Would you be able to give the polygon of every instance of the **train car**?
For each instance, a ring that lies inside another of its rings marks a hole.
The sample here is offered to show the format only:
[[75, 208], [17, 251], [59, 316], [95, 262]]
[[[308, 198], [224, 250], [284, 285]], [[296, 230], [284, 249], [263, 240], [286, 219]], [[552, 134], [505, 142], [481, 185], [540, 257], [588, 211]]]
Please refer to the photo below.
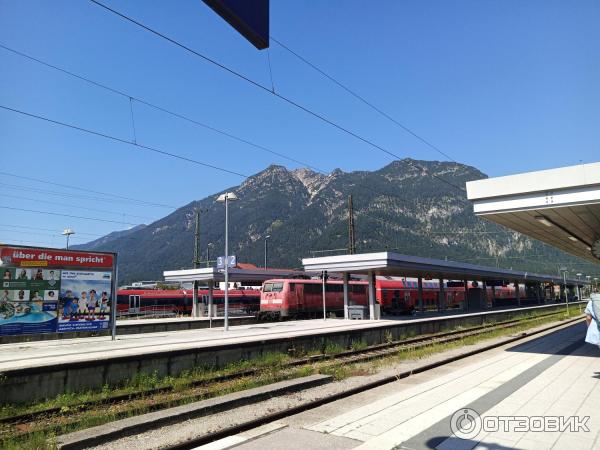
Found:
[[[261, 290], [259, 319], [297, 318], [311, 318], [322, 317], [323, 312], [322, 281], [317, 279], [272, 279], [264, 282]], [[328, 280], [326, 284], [326, 306], [327, 312], [343, 316], [343, 282], [339, 280]], [[367, 282], [361, 281], [349, 281], [349, 305], [367, 305]]]
[[[141, 316], [170, 316], [191, 315], [193, 303], [193, 290], [185, 289], [170, 290], [150, 289], [119, 289], [117, 296], [117, 311], [119, 315]], [[232, 314], [255, 315], [259, 309], [261, 291], [256, 289], [229, 289], [229, 309]], [[224, 292], [220, 290], [213, 290], [213, 304], [217, 315], [221, 314], [224, 307]], [[198, 300], [205, 305], [207, 311], [209, 289], [198, 289]]]
[[[381, 306], [382, 313], [394, 315], [399, 314], [410, 314], [418, 308], [418, 282], [416, 278], [384, 277], [376, 278], [377, 300]], [[444, 296], [443, 303], [447, 309], [456, 309], [464, 307], [465, 295], [465, 290], [462, 282], [458, 283], [450, 281], [444, 283]], [[424, 310], [437, 310], [439, 302], [439, 282], [431, 280], [422, 280], [423, 304]]]
[[[262, 290], [260, 304], [260, 317], [269, 319], [286, 318], [321, 317], [323, 310], [322, 281], [317, 279], [275, 279], [264, 282]], [[443, 302], [444, 309], [464, 309], [469, 301], [474, 308], [510, 305], [516, 304], [514, 287], [510, 286], [488, 287], [483, 291], [481, 284], [475, 281], [468, 282], [466, 293], [464, 282], [445, 281]], [[418, 279], [399, 277], [377, 277], [376, 282], [376, 300], [380, 307], [382, 313], [390, 315], [410, 314], [418, 309]], [[343, 281], [329, 279], [326, 284], [326, 308], [328, 313], [334, 313], [339, 316], [343, 316]], [[434, 311], [438, 309], [439, 301], [439, 281], [423, 280], [422, 284], [423, 300], [423, 310]], [[349, 305], [368, 305], [367, 294], [368, 283], [364, 281], [349, 281], [350, 291]], [[525, 286], [520, 286], [521, 299], [525, 297]]]
[[[317, 279], [273, 279], [265, 282], [262, 289], [260, 307], [260, 317], [269, 319], [284, 318], [320, 317], [323, 312], [322, 281]], [[391, 277], [376, 278], [376, 302], [380, 305], [382, 313], [391, 314], [410, 314], [416, 309], [418, 302], [418, 288], [416, 280]], [[343, 316], [343, 281], [329, 279], [326, 284], [326, 308], [328, 313], [334, 313], [339, 316]], [[364, 306], [368, 305], [367, 294], [368, 283], [364, 281], [349, 281], [349, 305], [360, 305]], [[426, 310], [436, 310], [438, 306], [439, 286], [437, 281], [423, 281], [423, 303]], [[459, 287], [445, 287], [446, 298], [445, 302], [446, 308], [459, 308], [463, 306], [464, 300], [464, 286]]]

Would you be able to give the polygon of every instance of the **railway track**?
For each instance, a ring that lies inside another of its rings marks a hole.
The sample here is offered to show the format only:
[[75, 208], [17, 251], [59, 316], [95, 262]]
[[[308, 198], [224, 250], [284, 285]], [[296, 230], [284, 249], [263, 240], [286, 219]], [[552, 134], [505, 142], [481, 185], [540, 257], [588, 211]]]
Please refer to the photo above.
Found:
[[275, 422], [300, 413], [352, 396], [419, 373], [425, 372], [450, 363], [500, 347], [544, 332], [580, 321], [581, 317], [569, 319], [558, 324], [554, 324], [532, 332], [525, 332], [490, 345], [439, 361], [423, 365], [415, 369], [398, 373], [392, 376], [362, 385], [325, 397], [269, 414], [238, 424], [186, 441], [162, 447], [162, 450], [192, 450], [198, 447], [271, 423]]
[[[561, 316], [564, 312], [552, 312], [528, 318], [516, 319], [457, 330], [419, 336], [371, 346], [361, 349], [343, 351], [335, 354], [322, 354], [294, 359], [281, 365], [281, 369], [292, 368], [300, 366], [320, 364], [324, 366], [336, 364], [352, 364], [392, 356], [402, 350], [416, 349], [442, 343], [450, 343], [466, 338], [485, 334], [500, 329], [505, 329], [554, 316]], [[116, 405], [175, 391], [175, 386], [166, 386], [112, 396], [94, 400], [76, 403], [67, 407], [55, 407], [7, 417], [0, 418], [0, 427], [4, 429], [3, 436], [11, 430], [27, 430], [32, 425], [40, 421], [50, 421], [54, 418], [76, 417], [79, 412], [93, 408], [106, 408]], [[201, 389], [214, 384], [255, 376], [266, 370], [259, 367], [222, 375], [213, 376], [190, 382], [184, 388], [191, 390], [195, 388], [201, 388], [195, 395], [186, 396], [186, 403], [197, 399], [206, 398], [206, 392]], [[177, 402], [169, 400], [161, 402], [154, 402], [149, 406], [145, 408], [144, 412], [149, 412], [176, 406]], [[59, 425], [53, 425], [34, 430], [38, 432], [57, 432], [66, 420], [61, 420]], [[563, 321], [561, 325], [569, 322]]]

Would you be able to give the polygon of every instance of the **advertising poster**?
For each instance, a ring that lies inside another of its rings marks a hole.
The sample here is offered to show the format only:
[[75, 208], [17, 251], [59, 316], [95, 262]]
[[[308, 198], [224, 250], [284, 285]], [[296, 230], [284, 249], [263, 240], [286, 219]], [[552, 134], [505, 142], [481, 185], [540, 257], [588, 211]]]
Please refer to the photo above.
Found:
[[111, 254], [13, 246], [0, 246], [0, 272], [2, 276], [2, 285], [0, 293], [0, 335], [10, 335], [86, 331], [101, 331], [110, 329], [112, 325], [111, 307], [114, 291], [115, 255]]
[[109, 329], [110, 315], [110, 307], [112, 295], [111, 289], [112, 285], [112, 272], [83, 271], [63, 270], [61, 276], [61, 282], [58, 323], [58, 332], [105, 330]]

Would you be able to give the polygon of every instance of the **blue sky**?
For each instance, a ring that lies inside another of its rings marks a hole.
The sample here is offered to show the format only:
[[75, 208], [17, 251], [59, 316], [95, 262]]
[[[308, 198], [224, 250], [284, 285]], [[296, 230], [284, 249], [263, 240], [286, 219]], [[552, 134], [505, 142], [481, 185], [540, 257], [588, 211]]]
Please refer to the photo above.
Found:
[[[491, 176], [597, 161], [600, 154], [600, 2], [594, 1], [307, 1], [271, 0], [271, 34], [344, 83], [457, 160], [475, 166]], [[0, 0], [0, 43], [99, 82], [283, 153], [326, 171], [376, 169], [389, 163], [391, 158], [242, 81], [86, 1], [28, 1]], [[1, 171], [178, 207], [244, 180], [237, 177], [0, 110]], [[0, 242], [61, 246], [64, 240], [53, 231], [69, 226], [77, 230], [72, 242], [80, 243], [132, 223], [150, 222], [167, 214], [171, 209], [141, 205], [0, 174], [1, 206], [101, 218], [125, 223], [102, 222], [0, 209]], [[129, 100], [29, 61], [0, 48], [0, 104], [129, 140], [133, 136]], [[446, 159], [353, 98], [273, 43], [270, 50], [275, 90], [308, 107], [401, 156], [422, 159]], [[270, 85], [266, 51], [257, 51], [199, 0], [180, 0], [176, 2], [104, 0], [107, 4], [266, 85]], [[271, 164], [297, 165], [133, 102], [137, 142], [245, 174], [253, 174]]]

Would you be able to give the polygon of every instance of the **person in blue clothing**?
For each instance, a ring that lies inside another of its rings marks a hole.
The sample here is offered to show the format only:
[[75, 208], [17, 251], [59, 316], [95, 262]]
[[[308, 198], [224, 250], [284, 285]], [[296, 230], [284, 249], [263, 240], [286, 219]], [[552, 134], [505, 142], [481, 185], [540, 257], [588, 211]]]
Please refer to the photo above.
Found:
[[586, 320], [588, 327], [585, 341], [589, 343], [597, 345], [600, 347], [600, 293], [593, 293], [590, 300], [587, 305], [585, 312], [586, 316]]
[[70, 317], [73, 300], [72, 290], [68, 290], [65, 292], [65, 296], [63, 299], [64, 304], [63, 305], [63, 319], [66, 320]]

